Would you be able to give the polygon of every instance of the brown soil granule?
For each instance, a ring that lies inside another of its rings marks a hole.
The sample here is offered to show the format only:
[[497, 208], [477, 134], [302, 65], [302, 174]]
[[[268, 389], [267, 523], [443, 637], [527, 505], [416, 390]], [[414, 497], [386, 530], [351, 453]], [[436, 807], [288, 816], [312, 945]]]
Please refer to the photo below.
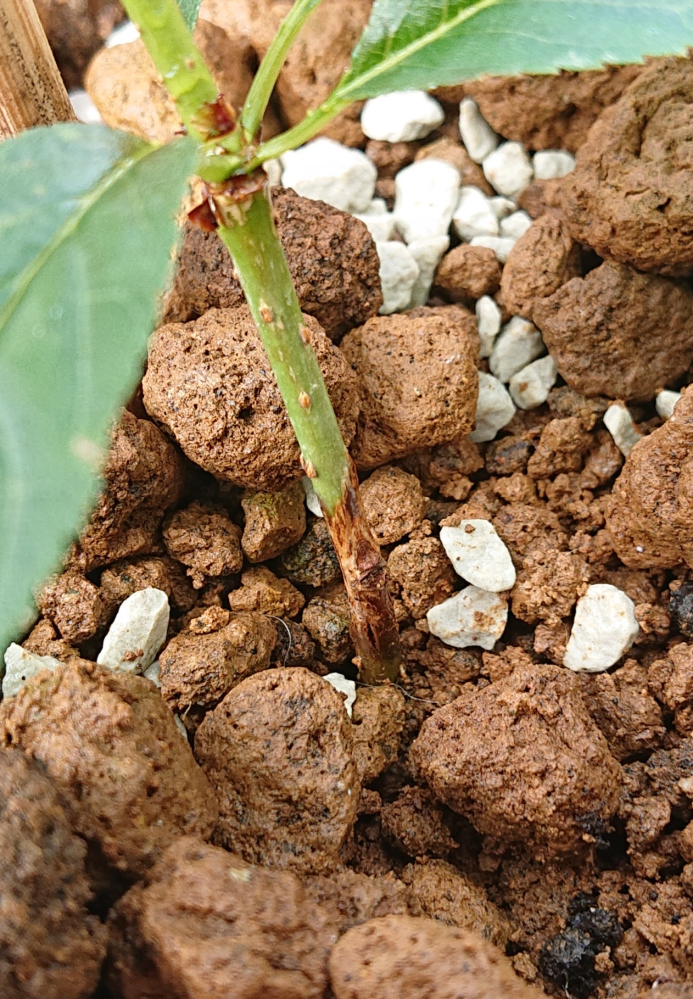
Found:
[[398, 756], [404, 723], [404, 696], [395, 686], [381, 686], [379, 687], [359, 687], [352, 710], [353, 754], [360, 780], [364, 784], [372, 781], [380, 775]]
[[458, 846], [451, 832], [452, 823], [450, 816], [428, 789], [414, 786], [404, 788], [395, 801], [383, 803], [381, 811], [381, 825], [384, 837], [404, 853], [413, 858], [429, 856], [439, 857], [447, 855]]
[[687, 392], [677, 406], [673, 415], [664, 425], [636, 444], [627, 459], [611, 495], [608, 516], [608, 530], [617, 554], [625, 565], [636, 568], [668, 568], [684, 563], [693, 565], [693, 520], [691, 516], [693, 464], [690, 457], [693, 444], [693, 392]]
[[85, 843], [73, 832], [59, 793], [38, 766], [17, 750], [0, 750], [0, 963], [0, 991], [4, 999], [88, 999], [95, 989], [106, 948], [106, 933], [97, 917], [87, 914], [91, 893], [84, 869]]
[[581, 276], [580, 247], [572, 238], [564, 220], [557, 213], [547, 213], [538, 218], [515, 244], [503, 269], [501, 285], [504, 303], [512, 313], [532, 320], [535, 301], [550, 296], [571, 279]]
[[640, 273], [623, 264], [606, 261], [583, 278], [575, 277], [548, 297], [534, 300], [533, 317], [562, 376], [571, 388], [585, 396], [606, 395], [612, 399], [650, 400], [659, 389], [684, 374], [693, 356], [693, 293], [684, 285], [662, 277]]
[[343, 353], [356, 375], [361, 412], [351, 452], [358, 467], [371, 468], [425, 448], [464, 436], [472, 427], [476, 411], [478, 338], [475, 319], [465, 310], [455, 307], [443, 315], [440, 310], [415, 316], [407, 313], [371, 319], [364, 326], [347, 334], [341, 345]]
[[414, 999], [517, 999], [539, 999], [540, 993], [516, 976], [509, 961], [500, 951], [474, 933], [425, 918], [402, 915], [392, 915], [369, 921], [348, 931], [333, 948], [329, 958], [330, 979], [335, 999]]
[[174, 612], [185, 613], [191, 609], [195, 601], [195, 594], [183, 568], [179, 562], [166, 555], [160, 556], [156, 555], [133, 560], [126, 560], [115, 562], [102, 572], [99, 587], [100, 595], [111, 616], [125, 599], [139, 590], [151, 587], [159, 589], [166, 593]]
[[[148, 370], [143, 380], [144, 400], [148, 412], [174, 436], [190, 459], [218, 477], [252, 489], [275, 491], [301, 476], [298, 445], [260, 339], [247, 306], [233, 309], [212, 309], [195, 322], [162, 326], [150, 340]], [[315, 320], [305, 315], [305, 322], [346, 441], [353, 438], [358, 412], [356, 380], [338, 349], [330, 343]]]
[[269, 667], [272, 653], [277, 639], [277, 631], [274, 625], [265, 615], [254, 612], [241, 612], [230, 615], [230, 620], [219, 629], [207, 634], [195, 634], [183, 633], [172, 638], [159, 657], [162, 695], [173, 712], [183, 713], [195, 704], [206, 708], [213, 707], [237, 684], [249, 676]]
[[208, 838], [215, 826], [217, 811], [214, 794], [157, 690], [147, 679], [128, 673], [119, 674], [84, 660], [74, 659], [50, 672], [44, 671], [27, 683], [18, 694], [0, 704], [0, 734], [6, 746], [17, 746], [42, 763], [55, 785], [66, 792], [73, 829], [89, 843], [91, 861], [133, 878], [142, 875], [176, 836], [191, 832]]
[[335, 935], [326, 911], [310, 899], [294, 874], [251, 866], [238, 857], [188, 836], [173, 843], [145, 883], [133, 887], [116, 905], [110, 913], [109, 985], [123, 999], [170, 999], [219, 999], [223, 996], [246, 999], [323, 999], [327, 985], [326, 958]]
[[434, 287], [453, 302], [469, 304], [486, 295], [492, 295], [499, 289], [501, 282], [501, 269], [493, 250], [484, 247], [461, 244], [446, 254], [441, 261], [435, 273]]
[[532, 625], [544, 620], [550, 625], [554, 625], [571, 613], [578, 599], [586, 589], [590, 576], [587, 564], [579, 555], [568, 552], [557, 552], [552, 548], [538, 547], [525, 555], [511, 594], [511, 605], [513, 616]]
[[309, 600], [302, 614], [302, 623], [316, 644], [319, 657], [327, 664], [337, 666], [343, 664], [353, 653], [353, 645], [350, 633], [350, 610], [345, 590], [341, 584], [336, 584], [326, 592], [325, 596], [315, 596]]
[[241, 577], [241, 586], [230, 593], [228, 598], [231, 609], [238, 611], [254, 611], [272, 617], [296, 617], [306, 603], [303, 594], [286, 579], [279, 578], [263, 565], [246, 570]]
[[[379, 275], [379, 261], [374, 241], [363, 223], [347, 213], [321, 202], [299, 196], [292, 189], [272, 188], [272, 201], [276, 223], [301, 308], [316, 319], [330, 339], [337, 340], [346, 332], [376, 315], [382, 303]], [[215, 233], [206, 233], [188, 224], [185, 228], [176, 277], [167, 301], [165, 322], [184, 322], [202, 315], [212, 308], [238, 307], [244, 304], [244, 296], [228, 252]]]
[[392, 914], [406, 914], [409, 910], [410, 894], [406, 886], [390, 872], [384, 875], [368, 875], [346, 868], [330, 874], [308, 876], [303, 879], [304, 889], [308, 898], [330, 913], [330, 917], [340, 936], [352, 927], [377, 917]]
[[413, 763], [441, 800], [470, 819], [478, 830], [504, 847], [516, 842], [539, 855], [578, 852], [595, 822], [604, 828], [616, 810], [622, 771], [607, 749], [606, 741], [592, 721], [579, 694], [576, 679], [565, 670], [550, 665], [516, 668], [509, 677], [481, 690], [471, 691], [439, 710], [425, 722], [411, 750]]
[[298, 481], [278, 492], [246, 491], [241, 499], [245, 522], [241, 541], [243, 552], [248, 560], [254, 563], [266, 561], [277, 556], [300, 540], [305, 532], [306, 527], [305, 496], [302, 485]]
[[659, 747], [665, 734], [661, 710], [653, 696], [648, 691], [648, 671], [634, 660], [628, 659], [623, 666], [613, 673], [579, 674], [582, 696], [593, 719], [606, 738], [612, 755], [621, 762], [627, 761]]
[[282, 554], [277, 562], [277, 571], [295, 584], [316, 587], [326, 586], [341, 580], [341, 572], [336, 553], [332, 544], [327, 526], [322, 518], [308, 517], [308, 529], [301, 540]]
[[582, 145], [591, 126], [604, 110], [618, 100], [626, 87], [640, 74], [642, 67], [637, 64], [585, 72], [562, 72], [558, 78], [550, 75], [501, 77], [494, 76], [468, 82], [460, 88], [477, 102], [483, 115], [496, 131], [506, 139], [523, 142], [532, 150], [549, 149], [565, 149], [574, 152]]
[[385, 141], [369, 139], [366, 144], [365, 153], [378, 170], [379, 179], [394, 178], [398, 172], [413, 162], [419, 146], [419, 142], [397, 142], [393, 143]]
[[81, 86], [82, 73], [92, 55], [96, 51], [118, 23], [126, 16], [119, 0], [35, 0], [36, 9], [66, 85], [69, 89]]
[[52, 622], [42, 618], [38, 621], [22, 644], [24, 648], [42, 656], [51, 656], [62, 661], [80, 656], [79, 650], [60, 637], [57, 630]]
[[579, 471], [583, 463], [583, 457], [591, 447], [591, 439], [579, 417], [572, 416], [550, 420], [543, 428], [535, 450], [528, 462], [527, 469], [528, 475], [536, 480], [556, 475], [557, 473]]
[[279, 668], [253, 675], [234, 688], [214, 710], [208, 713], [195, 736], [195, 754], [217, 792], [221, 812], [217, 833], [220, 842], [252, 862], [301, 871], [325, 872], [339, 865], [341, 851], [350, 836], [356, 816], [360, 786], [352, 753], [351, 726], [340, 696], [328, 683], [303, 668]]
[[565, 184], [563, 202], [567, 222], [575, 238], [593, 248], [600, 254], [631, 265], [641, 270], [673, 275], [687, 274], [693, 267], [693, 234], [691, 230], [689, 205], [693, 190], [690, 168], [691, 123], [689, 110], [693, 101], [693, 63], [686, 59], [655, 60], [640, 74], [616, 103], [601, 116], [578, 153], [576, 169]]
[[423, 914], [441, 923], [471, 931], [499, 948], [504, 948], [510, 938], [510, 927], [507, 920], [489, 899], [484, 890], [446, 860], [434, 859], [410, 865], [403, 871], [402, 878], [409, 887]]
[[169, 555], [187, 567], [187, 573], [196, 589], [202, 588], [208, 577], [232, 575], [240, 571], [243, 564], [243, 553], [241, 549], [241, 530], [231, 519], [223, 506], [195, 501], [169, 515], [164, 522], [162, 534]]
[[97, 587], [83, 575], [73, 572], [67, 572], [46, 584], [38, 595], [37, 604], [44, 615], [56, 625], [63, 639], [76, 645], [86, 641], [104, 628], [107, 622], [107, 608]]
[[161, 551], [158, 530], [165, 511], [179, 500], [183, 486], [183, 467], [179, 454], [154, 424], [125, 411], [114, 431], [106, 465], [102, 473], [105, 487], [86, 526], [69, 554], [69, 568], [84, 572], [129, 556]]
[[439, 539], [431, 536], [417, 536], [392, 550], [388, 558], [387, 567], [393, 590], [402, 602], [408, 613], [415, 619], [423, 618], [431, 607], [441, 603], [453, 593], [456, 576], [453, 567]]
[[361, 486], [360, 493], [366, 518], [377, 541], [382, 545], [388, 545], [398, 541], [419, 526], [425, 514], [426, 502], [418, 478], [395, 466], [384, 466], [379, 468], [366, 479]]
[[315, 661], [316, 653], [316, 646], [306, 628], [297, 622], [283, 618], [276, 621], [277, 641], [273, 654], [273, 665], [287, 667], [303, 666], [320, 675], [325, 675], [330, 672], [330, 668], [321, 663]]

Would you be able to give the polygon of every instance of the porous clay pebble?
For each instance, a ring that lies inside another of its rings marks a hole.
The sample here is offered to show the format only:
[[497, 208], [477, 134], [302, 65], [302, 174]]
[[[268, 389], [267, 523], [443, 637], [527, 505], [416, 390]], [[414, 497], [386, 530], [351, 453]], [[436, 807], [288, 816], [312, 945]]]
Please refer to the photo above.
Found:
[[495, 592], [489, 592], [473, 586], [469, 586], [442, 603], [435, 606], [428, 611], [427, 617], [430, 633], [446, 644], [458, 648], [477, 646], [490, 651], [503, 633], [507, 622], [508, 612], [507, 599]]
[[540, 331], [528, 320], [515, 316], [503, 328], [496, 341], [488, 363], [492, 374], [504, 383], [508, 383], [511, 377], [519, 372], [529, 363], [541, 355], [545, 350]]
[[462, 520], [459, 525], [454, 527], [447, 526], [441, 527], [440, 540], [456, 572], [469, 583], [483, 590], [498, 592], [511, 589], [515, 583], [516, 573], [509, 551], [491, 523], [485, 520]]
[[347, 679], [343, 674], [333, 672], [323, 676], [323, 679], [336, 689], [340, 693], [345, 695], [344, 704], [345, 710], [351, 719], [353, 705], [356, 699], [356, 685], [354, 680]]
[[588, 587], [586, 593], [578, 601], [573, 625], [566, 649], [564, 665], [575, 672], [602, 672], [610, 668], [631, 646], [640, 631], [635, 615], [635, 604], [622, 590], [609, 584], [593, 584]]
[[389, 315], [406, 309], [410, 304], [414, 287], [419, 277], [419, 267], [408, 247], [399, 241], [376, 242], [380, 265], [380, 278], [383, 296], [383, 303], [380, 309], [381, 315]]
[[296, 150], [285, 153], [282, 159], [283, 170], [282, 182], [285, 187], [292, 188], [297, 194], [325, 202], [344, 211], [359, 212], [367, 209], [373, 197], [378, 170], [360, 150], [351, 149], [329, 138], [321, 137]]
[[474, 933], [427, 918], [393, 914], [384, 916], [354, 927], [342, 936], [332, 950], [329, 959], [330, 980], [335, 999], [465, 999], [540, 999], [541, 993], [517, 977], [510, 962], [501, 951]]
[[502, 318], [501, 310], [493, 298], [488, 295], [484, 295], [476, 301], [475, 310], [477, 319], [480, 342], [479, 356], [483, 359], [490, 356], [497, 336], [500, 331]]
[[91, 860], [99, 873], [117, 872], [122, 876], [141, 877], [175, 838], [186, 833], [208, 839], [217, 823], [217, 807], [212, 790], [179, 733], [171, 712], [152, 683], [131, 673], [116, 672], [77, 658], [30, 680], [17, 695], [0, 704], [0, 738], [3, 744], [11, 743], [42, 763], [48, 776], [63, 791], [74, 831], [89, 843]]
[[432, 237], [446, 235], [457, 204], [460, 181], [460, 175], [456, 168], [440, 160], [428, 159], [413, 163], [399, 172], [395, 179], [395, 201], [394, 210], [397, 226], [407, 242]]
[[361, 124], [364, 134], [369, 138], [392, 143], [414, 141], [425, 137], [442, 123], [445, 117], [443, 109], [437, 101], [424, 91], [411, 90], [405, 91], [391, 92], [366, 101], [361, 114]]
[[627, 457], [635, 445], [641, 440], [643, 435], [637, 431], [632, 417], [628, 409], [620, 404], [613, 404], [606, 411], [603, 418], [604, 423], [622, 454]]
[[470, 98], [464, 98], [460, 104], [459, 123], [461, 138], [470, 157], [475, 163], [481, 164], [487, 156], [495, 150], [499, 143], [499, 137], [483, 117], [475, 101]]
[[487, 179], [499, 194], [511, 197], [515, 197], [531, 182], [533, 174], [532, 166], [528, 156], [522, 144], [515, 142], [505, 142], [484, 158], [483, 165], [484, 173]]
[[501, 278], [501, 269], [493, 251], [483, 247], [474, 247], [463, 243], [456, 247], [443, 258], [435, 274], [435, 287], [443, 292], [445, 296], [455, 302], [466, 303], [493, 295], [499, 289]]
[[519, 409], [528, 410], [541, 406], [547, 399], [556, 381], [557, 375], [556, 365], [551, 356], [547, 356], [531, 362], [510, 378], [509, 383], [509, 390], [514, 402]]
[[52, 656], [40, 656], [15, 643], [11, 643], [5, 652], [4, 657], [5, 668], [2, 683], [2, 692], [4, 698], [12, 697], [34, 676], [44, 670], [52, 670], [60, 666], [60, 661]]
[[506, 426], [515, 414], [516, 409], [511, 397], [502, 383], [496, 377], [480, 370], [478, 374], [479, 380], [479, 387], [475, 421], [475, 429], [469, 434], [470, 440], [476, 443], [480, 443], [493, 440], [500, 429]]
[[220, 808], [217, 836], [220, 843], [232, 848], [248, 861], [274, 867], [316, 872], [329, 870], [339, 865], [341, 851], [355, 823], [360, 787], [352, 754], [353, 732], [340, 695], [320, 677], [303, 668], [280, 668], [253, 675], [234, 688], [215, 709], [207, 714], [195, 736], [195, 754], [217, 792]]
[[534, 154], [533, 160], [534, 178], [538, 180], [547, 180], [564, 177], [575, 169], [575, 158], [573, 154], [565, 150], [542, 150]]
[[492, 209], [488, 198], [480, 189], [474, 186], [466, 186], [461, 189], [458, 201], [452, 217], [453, 226], [458, 236], [462, 239], [468, 241], [477, 236], [498, 236], [499, 232], [498, 220]]
[[468, 686], [460, 697], [437, 710], [425, 721], [410, 751], [410, 761], [441, 801], [468, 818], [480, 833], [496, 842], [502, 851], [512, 842], [543, 860], [552, 855], [570, 854], [584, 848], [586, 832], [607, 823], [617, 809], [623, 776], [621, 768], [609, 752], [607, 742], [588, 713], [575, 676], [558, 666], [532, 663], [516, 666], [512, 672], [482, 689]]
[[658, 393], [655, 400], [655, 404], [658, 415], [664, 420], [668, 420], [672, 416], [677, 403], [681, 397], [681, 393], [665, 389]]

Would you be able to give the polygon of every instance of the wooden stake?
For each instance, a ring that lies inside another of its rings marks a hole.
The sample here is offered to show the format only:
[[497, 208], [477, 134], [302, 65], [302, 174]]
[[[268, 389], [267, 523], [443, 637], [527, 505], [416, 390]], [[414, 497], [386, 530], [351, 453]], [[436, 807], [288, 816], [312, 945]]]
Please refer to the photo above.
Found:
[[30, 127], [76, 120], [64, 84], [32, 0], [0, 0], [0, 138], [6, 138]]

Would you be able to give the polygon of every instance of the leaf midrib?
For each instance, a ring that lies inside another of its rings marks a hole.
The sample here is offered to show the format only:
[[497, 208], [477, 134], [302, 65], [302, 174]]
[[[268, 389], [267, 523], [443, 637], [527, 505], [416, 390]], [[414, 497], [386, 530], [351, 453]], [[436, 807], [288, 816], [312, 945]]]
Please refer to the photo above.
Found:
[[429, 32], [392, 55], [388, 56], [369, 71], [360, 75], [343, 88], [338, 86], [332, 97], [343, 98], [379, 76], [391, 70], [401, 62], [409, 58], [421, 49], [426, 48], [433, 42], [443, 37], [449, 32], [482, 11], [498, 4], [502, 0], [480, 0], [475, 4], [465, 9], [448, 22], [443, 22], [435, 29]]
[[153, 152], [157, 147], [145, 144], [141, 149], [128, 155], [105, 173], [99, 182], [85, 195], [80, 198], [80, 207], [74, 212], [58, 227], [53, 236], [33, 259], [14, 280], [19, 279], [18, 286], [0, 309], [0, 338], [4, 329], [23, 299], [30, 285], [60, 246], [75, 234], [84, 218], [106, 192], [116, 185], [123, 176], [142, 159]]

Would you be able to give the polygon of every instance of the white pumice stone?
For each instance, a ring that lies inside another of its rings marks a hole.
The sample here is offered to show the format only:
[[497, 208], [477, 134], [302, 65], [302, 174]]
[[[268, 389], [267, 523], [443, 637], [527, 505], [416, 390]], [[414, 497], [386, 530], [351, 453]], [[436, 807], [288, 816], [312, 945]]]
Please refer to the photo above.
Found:
[[489, 200], [479, 188], [470, 185], [461, 187], [458, 201], [453, 216], [453, 226], [460, 239], [468, 241], [479, 235], [497, 236], [499, 232], [498, 220], [490, 206]]
[[465, 97], [460, 104], [459, 123], [461, 138], [470, 157], [475, 163], [481, 163], [498, 145], [500, 141], [499, 137], [482, 115], [475, 101], [469, 97]]
[[160, 664], [157, 658], [142, 674], [144, 677], [154, 683], [159, 689], [162, 686], [160, 676]]
[[413, 289], [419, 275], [419, 268], [407, 246], [398, 241], [389, 241], [376, 244], [380, 262], [380, 278], [383, 297], [383, 304], [380, 309], [380, 314], [387, 315], [406, 309], [410, 303]]
[[392, 239], [395, 231], [395, 220], [392, 213], [355, 213], [355, 217], [364, 223], [376, 243], [379, 242], [386, 242]]
[[621, 589], [609, 584], [593, 584], [588, 587], [586, 593], [577, 602], [575, 617], [564, 658], [564, 665], [575, 672], [602, 672], [613, 666], [631, 646], [640, 631], [635, 615], [635, 604]]
[[130, 43], [140, 38], [140, 31], [132, 21], [126, 20], [118, 25], [107, 37], [104, 44], [107, 49], [118, 45]]
[[162, 590], [150, 587], [134, 593], [123, 602], [106, 636], [96, 662], [116, 671], [142, 673], [153, 663], [166, 638], [170, 613], [168, 597]]
[[546, 402], [548, 396], [556, 381], [557, 375], [556, 365], [552, 357], [548, 355], [530, 363], [510, 378], [509, 385], [509, 390], [514, 402], [518, 408], [525, 410], [536, 408]]
[[531, 227], [532, 220], [528, 213], [523, 210], [518, 210], [500, 220], [500, 230], [501, 236], [511, 238], [517, 240]]
[[7, 649], [4, 656], [5, 669], [2, 684], [2, 695], [6, 698], [13, 696], [22, 688], [27, 681], [42, 671], [48, 669], [52, 670], [61, 665], [60, 661], [50, 656], [40, 656], [13, 642]]
[[499, 194], [510, 197], [515, 197], [531, 182], [533, 175], [532, 165], [523, 145], [518, 142], [505, 142], [487, 156], [483, 162], [484, 176]]
[[501, 196], [495, 196], [488, 199], [489, 205], [499, 222], [517, 210], [517, 206], [516, 202], [509, 198]]
[[445, 115], [441, 105], [424, 90], [394, 92], [376, 97], [366, 101], [361, 114], [361, 126], [365, 135], [371, 139], [393, 143], [414, 141], [424, 138], [444, 121]]
[[450, 241], [448, 236], [437, 236], [410, 242], [407, 247], [419, 269], [419, 274], [413, 286], [410, 302], [410, 307], [424, 306], [428, 300], [432, 283], [437, 267], [448, 248]]
[[540, 333], [532, 322], [516, 315], [502, 329], [495, 343], [489, 362], [490, 371], [503, 383], [508, 383], [510, 379], [532, 361], [544, 353], [545, 349]]
[[306, 506], [311, 513], [318, 517], [323, 518], [323, 514], [317, 494], [315, 492], [311, 479], [305, 475], [301, 481], [305, 493], [306, 501]]
[[445, 526], [440, 529], [440, 540], [456, 572], [469, 583], [480, 589], [493, 592], [509, 590], [514, 586], [516, 579], [516, 572], [508, 549], [490, 522], [483, 519], [471, 519], [461, 521], [458, 527]]
[[182, 720], [179, 715], [174, 714], [173, 718], [177, 728], [185, 740], [188, 741], [188, 734], [184, 724]]
[[479, 378], [479, 389], [476, 413], [476, 421], [475, 430], [469, 434], [470, 440], [476, 443], [488, 442], [494, 439], [499, 430], [506, 426], [515, 414], [516, 408], [509, 393], [501, 382], [492, 375], [481, 371], [477, 374]]
[[431, 608], [426, 615], [430, 633], [446, 644], [456, 648], [466, 648], [472, 646], [479, 646], [488, 651], [492, 650], [495, 644], [500, 638], [507, 624], [508, 612], [508, 601], [501, 594], [480, 589], [473, 585], [467, 587], [442, 603]]
[[364, 212], [370, 204], [373, 197], [377, 175], [377, 169], [361, 150], [352, 149], [330, 139], [322, 137], [310, 142], [296, 150], [285, 153], [282, 157], [282, 182], [284, 187], [293, 189], [299, 195], [325, 202], [339, 209], [350, 212]]
[[450, 164], [434, 158], [430, 158], [413, 163], [402, 170], [395, 176], [395, 198], [394, 213], [397, 227], [407, 242], [438, 236], [446, 235], [459, 199], [460, 172]]
[[356, 699], [356, 686], [355, 681], [348, 679], [343, 675], [337, 672], [333, 672], [323, 676], [323, 679], [337, 690], [337, 691], [346, 695], [346, 699], [344, 702], [345, 710], [351, 719], [353, 705]]
[[565, 176], [573, 171], [575, 167], [575, 158], [570, 152], [563, 150], [546, 150], [535, 153], [533, 160], [534, 175], [537, 180], [546, 180], [560, 178]]
[[656, 397], [655, 404], [658, 415], [664, 420], [670, 419], [673, 414], [675, 406], [681, 397], [681, 393], [671, 390], [662, 390]]
[[631, 414], [624, 405], [617, 403], [610, 406], [604, 414], [603, 421], [621, 452], [627, 457], [633, 448], [643, 436], [636, 429]]
[[509, 237], [501, 237], [487, 236], [479, 235], [470, 240], [470, 245], [475, 246], [481, 246], [493, 250], [499, 263], [505, 264], [517, 240]]
[[96, 106], [87, 91], [82, 89], [74, 89], [69, 91], [68, 95], [74, 112], [79, 121], [86, 124], [97, 124], [101, 122], [102, 118]]
[[477, 300], [475, 307], [480, 343], [479, 357], [483, 359], [490, 356], [497, 336], [501, 327], [502, 313], [496, 301], [490, 296], [486, 295]]

